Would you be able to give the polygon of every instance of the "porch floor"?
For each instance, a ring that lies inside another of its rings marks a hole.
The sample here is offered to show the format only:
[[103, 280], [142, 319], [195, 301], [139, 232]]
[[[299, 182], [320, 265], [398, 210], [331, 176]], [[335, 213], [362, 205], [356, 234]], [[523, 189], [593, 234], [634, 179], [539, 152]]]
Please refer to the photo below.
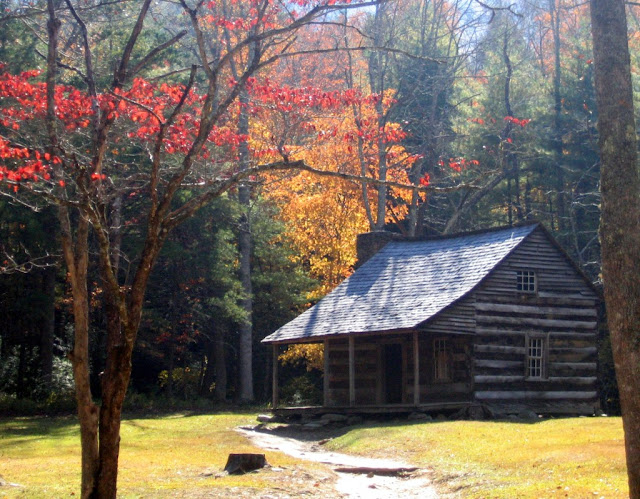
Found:
[[279, 407], [271, 410], [274, 415], [280, 416], [286, 418], [294, 418], [317, 417], [327, 414], [331, 414], [336, 413], [350, 415], [382, 415], [405, 414], [415, 412], [432, 413], [444, 411], [448, 412], [465, 408], [478, 403], [469, 401], [458, 401], [454, 402], [441, 402], [425, 403], [417, 405], [411, 404], [364, 405], [350, 406], [313, 406], [291, 407]]

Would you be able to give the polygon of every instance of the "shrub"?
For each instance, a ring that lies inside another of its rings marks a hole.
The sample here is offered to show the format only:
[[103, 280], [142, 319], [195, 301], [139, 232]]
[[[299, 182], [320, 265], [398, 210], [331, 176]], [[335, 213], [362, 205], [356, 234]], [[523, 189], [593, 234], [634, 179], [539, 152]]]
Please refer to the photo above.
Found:
[[309, 405], [320, 405], [322, 402], [322, 390], [317, 386], [318, 380], [307, 372], [304, 375], [293, 378], [282, 387], [281, 394], [282, 399], [285, 404], [294, 406]]

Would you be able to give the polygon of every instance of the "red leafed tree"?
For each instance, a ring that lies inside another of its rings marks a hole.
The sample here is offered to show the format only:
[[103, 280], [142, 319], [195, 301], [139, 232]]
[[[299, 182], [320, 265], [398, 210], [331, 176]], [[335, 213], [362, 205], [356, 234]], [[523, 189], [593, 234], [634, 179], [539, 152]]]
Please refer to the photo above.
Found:
[[[116, 497], [121, 410], [131, 374], [131, 358], [141, 318], [146, 287], [153, 266], [170, 231], [212, 199], [233, 188], [241, 180], [268, 170], [306, 168], [306, 164], [283, 155], [268, 164], [240, 161], [242, 145], [250, 138], [238, 128], [243, 104], [241, 94], [258, 79], [262, 70], [282, 58], [295, 55], [295, 37], [311, 23], [316, 26], [330, 12], [366, 5], [332, 0], [303, 0], [281, 3], [268, 0], [230, 0], [158, 3], [148, 0], [117, 6], [128, 11], [122, 17], [121, 36], [109, 41], [109, 51], [100, 45], [100, 30], [89, 21], [114, 16], [113, 3], [47, 0], [45, 11], [30, 5], [27, 11], [8, 12], [4, 16], [40, 16], [47, 30], [40, 38], [46, 42], [46, 70], [13, 75], [0, 70], [0, 189], [2, 194], [34, 207], [48, 202], [57, 206], [62, 248], [72, 294], [75, 342], [71, 357], [75, 380], [82, 449], [82, 497]], [[90, 237], [98, 243], [97, 264], [100, 270], [107, 321], [106, 366], [101, 376], [101, 403], [97, 406], [89, 384], [89, 300], [87, 288]], [[118, 269], [122, 234], [134, 224], [141, 241], [139, 253], [133, 256], [134, 271], [126, 276]], [[167, 68], [157, 62], [165, 51], [178, 48], [193, 56], [191, 69]], [[167, 19], [158, 44], [149, 48], [149, 31]], [[135, 216], [124, 219], [132, 211], [130, 199], [135, 199]]]

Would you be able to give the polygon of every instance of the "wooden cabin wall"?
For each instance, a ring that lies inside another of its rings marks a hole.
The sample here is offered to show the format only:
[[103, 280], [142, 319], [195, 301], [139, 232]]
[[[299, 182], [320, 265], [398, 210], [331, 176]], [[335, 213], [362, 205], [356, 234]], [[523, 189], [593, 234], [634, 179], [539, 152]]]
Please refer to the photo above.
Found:
[[[471, 356], [472, 340], [470, 336], [440, 335], [434, 335], [422, 333], [422, 338], [419, 342], [420, 362], [419, 366], [420, 370], [419, 376], [420, 386], [420, 403], [443, 402], [453, 402], [469, 400], [472, 393], [472, 381], [471, 372], [472, 360]], [[451, 354], [451, 370], [452, 377], [450, 381], [438, 381], [434, 379], [434, 342], [435, 338], [446, 338], [449, 343]], [[411, 374], [407, 389], [411, 397], [413, 393], [413, 375]], [[413, 363], [411, 361], [410, 372], [413, 373]]]
[[[356, 405], [375, 405], [377, 400], [378, 358], [378, 350], [377, 343], [374, 337], [355, 338], [354, 348], [355, 378], [355, 385]], [[349, 406], [349, 344], [348, 339], [344, 339], [332, 339], [328, 341], [328, 359], [329, 379], [326, 405], [333, 406]]]
[[[413, 334], [406, 334], [362, 337], [356, 337], [354, 342], [355, 378], [355, 405], [385, 405], [385, 381], [383, 352], [385, 345], [398, 344], [402, 346], [402, 399], [397, 403], [412, 404], [414, 400], [414, 367]], [[434, 381], [433, 348], [433, 338], [443, 338], [445, 335], [433, 335], [421, 331], [419, 342], [419, 379], [420, 403], [465, 401], [470, 399], [472, 386], [471, 369], [471, 359], [472, 341], [470, 336], [447, 335], [451, 351], [452, 380], [445, 382]], [[330, 339], [328, 343], [328, 385], [326, 406], [349, 406], [349, 339]]]
[[[597, 296], [570, 264], [562, 253], [549, 242], [542, 231], [536, 231], [502, 264], [489, 277], [475, 293], [475, 313], [477, 328], [474, 345], [474, 377], [476, 400], [509, 410], [531, 409], [541, 413], [591, 413], [598, 406], [597, 375]], [[541, 379], [526, 379], [526, 343], [528, 335], [538, 335], [547, 339], [546, 375]], [[537, 282], [537, 293], [523, 293], [516, 290], [516, 270], [535, 270]]]
[[452, 333], [474, 335], [476, 326], [475, 317], [475, 298], [472, 293], [469, 297], [464, 298], [453, 306], [440, 312], [436, 318], [428, 324], [424, 332], [430, 335], [447, 334]]
[[[471, 396], [473, 388], [472, 371], [473, 367], [472, 350], [472, 338], [475, 333], [475, 298], [472, 294], [453, 306], [443, 311], [421, 332], [420, 349], [420, 400], [424, 403], [438, 400], [449, 401], [459, 401], [468, 400]], [[434, 380], [433, 347], [436, 338], [448, 338], [451, 346], [452, 362], [452, 382], [438, 382]]]
[[326, 395], [325, 405], [332, 406], [345, 406], [349, 405], [349, 363], [348, 339], [339, 339], [329, 340], [325, 349], [325, 355], [329, 355], [327, 364], [329, 380], [328, 385], [328, 392]]
[[378, 349], [374, 338], [368, 337], [355, 340], [355, 401], [356, 405], [371, 405], [376, 404], [377, 394], [378, 366]]

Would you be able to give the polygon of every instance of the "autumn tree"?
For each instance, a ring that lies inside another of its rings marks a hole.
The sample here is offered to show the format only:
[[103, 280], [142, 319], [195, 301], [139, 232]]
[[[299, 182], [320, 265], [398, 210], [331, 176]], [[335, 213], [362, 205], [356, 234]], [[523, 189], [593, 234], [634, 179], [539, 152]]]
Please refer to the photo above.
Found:
[[[0, 145], [2, 194], [35, 207], [50, 202], [56, 206], [64, 259], [72, 295], [75, 343], [69, 355], [73, 365], [82, 447], [82, 497], [115, 497], [116, 491], [122, 405], [130, 378], [132, 354], [141, 320], [146, 289], [152, 269], [170, 232], [211, 200], [223, 194], [241, 180], [267, 170], [305, 167], [303, 162], [286, 156], [267, 164], [252, 163], [245, 169], [240, 168], [238, 153], [247, 136], [238, 130], [238, 100], [262, 68], [293, 54], [295, 34], [328, 13], [358, 5], [301, 1], [284, 5], [258, 0], [235, 2], [199, 2], [123, 4], [123, 15], [111, 4], [48, 0], [43, 8], [32, 6], [6, 14], [6, 18], [33, 15], [46, 30], [41, 36], [46, 65], [45, 72], [34, 70], [15, 75], [4, 71], [0, 77], [1, 113]], [[101, 401], [98, 406], [90, 388], [88, 267], [90, 237], [95, 238], [107, 321], [106, 360], [101, 379]], [[130, 257], [132, 268], [126, 275], [120, 267], [120, 241], [130, 223], [140, 227], [141, 245]], [[172, 70], [156, 63], [165, 51], [178, 46], [190, 47], [193, 58], [192, 68]], [[118, 20], [119, 33], [107, 46], [95, 43], [100, 28], [89, 20]], [[120, 205], [141, 191], [145, 197], [130, 220], [123, 220]], [[158, 39], [147, 36], [150, 24], [172, 19]], [[194, 196], [181, 197], [185, 189], [194, 189]]]
[[[350, 37], [345, 43], [344, 25], [322, 30], [321, 42], [306, 39], [300, 46], [312, 52], [315, 45], [319, 52], [309, 55], [305, 65], [282, 63], [277, 74], [257, 83], [251, 90], [254, 115], [251, 120], [252, 139], [249, 145], [254, 156], [275, 158], [280, 153], [295, 155], [325, 172], [339, 172], [343, 179], [323, 177], [306, 173], [285, 176], [264, 186], [264, 194], [282, 207], [280, 216], [288, 225], [291, 238], [300, 256], [313, 278], [320, 281], [321, 285], [313, 299], [320, 297], [337, 285], [352, 272], [355, 261], [355, 235], [376, 227], [377, 213], [383, 212], [382, 225], [400, 220], [406, 215], [406, 201], [399, 206], [392, 201], [411, 197], [411, 190], [393, 188], [392, 183], [408, 185], [408, 173], [417, 156], [409, 153], [400, 145], [406, 134], [399, 124], [388, 120], [380, 127], [380, 112], [386, 115], [394, 101], [392, 89], [380, 94], [371, 91], [369, 85], [355, 86], [351, 71], [366, 69], [361, 50], [349, 50], [363, 45]], [[336, 58], [345, 63], [345, 70], [336, 71], [334, 64]], [[378, 209], [381, 188], [385, 204], [382, 210]], [[333, 48], [336, 44], [342, 49], [336, 54]], [[306, 85], [307, 90], [302, 92], [296, 88]], [[381, 157], [385, 165], [381, 174]], [[307, 93], [313, 88], [313, 98]]]
[[640, 282], [637, 265], [640, 260], [640, 175], [638, 167], [637, 136], [634, 108], [625, 3], [620, 0], [591, 0], [591, 11], [597, 103], [599, 112], [598, 125], [601, 160], [601, 184], [602, 210], [600, 232], [602, 255], [602, 266], [605, 300], [621, 403], [629, 484], [629, 497], [634, 498], [640, 497], [640, 388]]

